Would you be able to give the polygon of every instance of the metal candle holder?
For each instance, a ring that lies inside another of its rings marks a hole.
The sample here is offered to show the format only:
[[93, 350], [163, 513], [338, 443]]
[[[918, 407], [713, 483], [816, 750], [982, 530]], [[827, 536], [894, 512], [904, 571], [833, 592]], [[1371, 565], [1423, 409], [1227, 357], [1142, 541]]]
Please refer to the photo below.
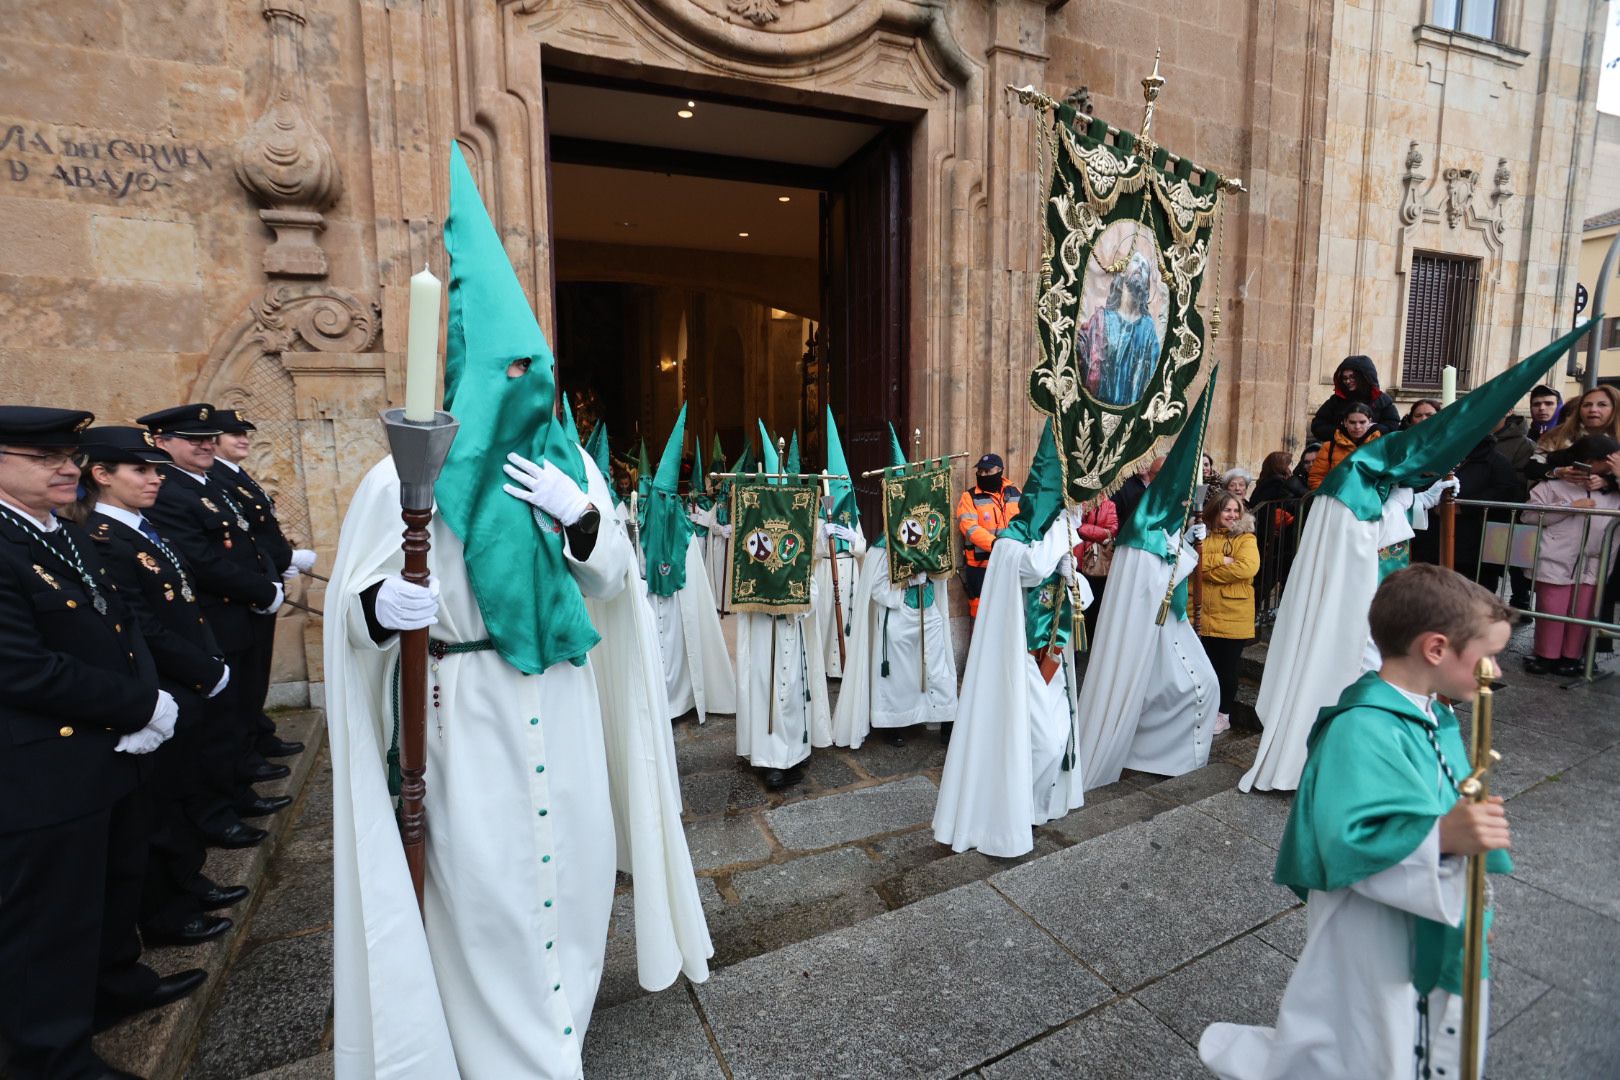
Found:
[[[407, 421], [402, 408], [390, 408], [380, 412], [400, 484], [401, 515], [403, 522], [404, 580], [426, 587], [430, 579], [427, 557], [430, 547], [428, 528], [433, 516], [434, 488], [460, 425], [448, 412], [437, 411], [430, 422]], [[399, 822], [402, 843], [420, 911], [423, 905], [425, 861], [425, 728], [429, 634], [427, 629], [400, 631], [400, 746], [401, 798]]]

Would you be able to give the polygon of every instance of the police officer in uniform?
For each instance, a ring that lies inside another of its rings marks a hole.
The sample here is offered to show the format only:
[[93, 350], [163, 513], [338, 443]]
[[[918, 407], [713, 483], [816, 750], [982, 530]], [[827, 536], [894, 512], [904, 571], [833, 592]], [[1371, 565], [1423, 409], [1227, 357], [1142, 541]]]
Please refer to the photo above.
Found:
[[164, 541], [142, 512], [154, 502], [163, 479], [157, 465], [172, 461], [145, 429], [132, 427], [98, 427], [83, 432], [82, 449], [88, 460], [81, 477], [83, 522], [152, 653], [162, 687], [180, 704], [174, 739], [139, 759], [153, 814], [151, 842], [141, 913], [142, 936], [147, 945], [193, 945], [219, 936], [231, 928], [232, 920], [207, 913], [239, 902], [249, 894], [245, 886], [221, 887], [204, 876], [205, 838], [195, 821], [239, 822], [231, 806], [242, 797], [232, 777], [234, 761], [228, 686], [232, 675], [202, 613], [190, 575], [178, 553]]
[[140, 963], [135, 923], [146, 856], [145, 823], [130, 805], [139, 780], [135, 756], [158, 748], [171, 733], [179, 711], [172, 697], [160, 689], [150, 653], [87, 534], [54, 516], [76, 498], [80, 466], [79, 435], [94, 418], [85, 411], [0, 405], [0, 936], [0, 1041], [10, 1050], [5, 1074], [20, 1080], [61, 1076], [119, 1078], [132, 1075], [109, 1067], [91, 1048], [92, 1031], [191, 993], [207, 976], [199, 969], [161, 977]]
[[[247, 674], [258, 670], [260, 645], [256, 617], [273, 615], [285, 598], [279, 573], [255, 540], [247, 520], [227, 491], [210, 478], [219, 430], [212, 405], [201, 403], [174, 407], [138, 418], [173, 461], [161, 466], [166, 476], [155, 504], [145, 513], [165, 541], [182, 557], [191, 574], [203, 613], [239, 683], [232, 720], [237, 750], [238, 778], [249, 783], [278, 779], [289, 774], [287, 766], [266, 762], [255, 746], [259, 733], [251, 700], [254, 691]], [[240, 816], [263, 816], [290, 803], [286, 795], [269, 798], [250, 795], [234, 807]], [[249, 846], [243, 837], [234, 838], [212, 834], [209, 842], [230, 847]]]
[[[214, 416], [221, 433], [217, 442], [215, 462], [209, 474], [211, 481], [220, 485], [248, 521], [256, 542], [286, 583], [313, 568], [317, 557], [313, 550], [293, 548], [280, 527], [273, 500], [241, 464], [251, 453], [250, 432], [258, 429], [238, 409], [220, 409]], [[243, 704], [256, 731], [255, 749], [266, 758], [291, 756], [304, 750], [303, 743], [278, 738], [274, 723], [264, 713], [264, 701], [268, 691], [272, 665], [276, 623], [274, 615], [256, 618], [257, 666], [242, 682]]]

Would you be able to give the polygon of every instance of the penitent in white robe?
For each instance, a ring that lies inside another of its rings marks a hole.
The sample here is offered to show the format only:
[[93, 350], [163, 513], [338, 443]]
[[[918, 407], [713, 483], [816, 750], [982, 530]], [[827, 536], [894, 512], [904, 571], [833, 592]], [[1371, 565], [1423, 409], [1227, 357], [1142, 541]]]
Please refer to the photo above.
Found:
[[[1365, 1080], [1412, 1076], [1418, 1035], [1418, 997], [1409, 973], [1413, 915], [1456, 925], [1462, 917], [1466, 891], [1465, 859], [1440, 855], [1437, 825], [1419, 848], [1400, 863], [1337, 891], [1308, 894], [1306, 943], [1286, 989], [1274, 1028], [1215, 1023], [1202, 1034], [1198, 1049], [1204, 1064], [1222, 1080]], [[1437, 989], [1429, 995], [1429, 1036], [1431, 1075], [1436, 1078], [1460, 1076], [1462, 998]], [[1478, 1056], [1483, 1076], [1484, 1047], [1482, 1038]], [[1488, 983], [1484, 983], [1484, 1003], [1488, 1008]]]
[[[935, 838], [959, 852], [974, 849], [996, 857], [1016, 857], [1033, 849], [1033, 828], [1083, 805], [1082, 772], [1076, 755], [1078, 728], [1072, 650], [1064, 650], [1062, 664], [1049, 685], [1042, 677], [1025, 639], [1025, 590], [1048, 579], [1072, 545], [1071, 532], [1061, 516], [1038, 543], [1027, 545], [1008, 538], [993, 545], [970, 647], [957, 716], [943, 772], [933, 824]], [[1092, 602], [1089, 585], [1080, 577], [1077, 582], [1081, 610]], [[1071, 768], [1063, 769], [1064, 757], [1069, 756]]]
[[[391, 686], [399, 638], [378, 647], [368, 636], [359, 594], [402, 567], [397, 523], [399, 486], [390, 458], [364, 478], [345, 519], [327, 598], [326, 685], [334, 790], [334, 949], [336, 1073], [340, 1080], [503, 1080], [515, 1076], [567, 1080], [581, 1076], [581, 1049], [601, 974], [616, 868], [633, 874], [639, 978], [647, 989], [662, 989], [680, 974], [703, 981], [712, 951], [683, 833], [661, 679], [627, 537], [614, 518], [606, 518], [589, 559], [567, 561], [604, 638], [585, 665], [559, 664], [534, 677], [521, 674], [492, 650], [450, 655], [431, 663], [441, 702], [427, 716], [425, 910], [419, 918], [386, 784], [384, 757], [392, 729]], [[457, 643], [487, 638], [456, 535], [436, 517], [429, 560], [442, 592], [434, 640]], [[608, 506], [608, 492], [594, 465], [583, 456], [595, 505]]]
[[705, 509], [692, 508], [688, 515], [690, 521], [708, 530], [707, 536], [697, 539], [702, 547], [703, 561], [713, 600], [718, 612], [728, 612], [729, 558], [730, 554], [729, 535], [732, 527], [718, 523], [718, 506]]
[[[918, 724], [955, 722], [958, 709], [956, 668], [945, 582], [935, 582], [934, 602], [921, 613], [905, 604], [906, 593], [916, 596], [915, 588], [890, 585], [888, 549], [878, 546], [867, 551], [854, 601], [853, 631], [848, 642], [849, 662], [833, 717], [833, 742], [857, 750], [872, 728], [902, 728]], [[928, 676], [925, 692], [921, 675], [925, 641]], [[883, 660], [888, 659], [888, 675], [883, 674]]]
[[[826, 679], [821, 657], [814, 614], [778, 616], [741, 612], [737, 635], [737, 702], [736, 735], [737, 754], [756, 768], [787, 769], [809, 758], [812, 747], [826, 747], [832, 743]], [[812, 604], [815, 587], [812, 581]]]
[[[1377, 651], [1370, 647], [1368, 613], [1379, 583], [1379, 549], [1413, 537], [1410, 519], [1415, 494], [1407, 487], [1392, 491], [1378, 520], [1360, 521], [1345, 504], [1329, 496], [1312, 501], [1274, 627], [1255, 708], [1264, 728], [1254, 764], [1239, 781], [1239, 790], [1296, 790], [1307, 756], [1306, 740], [1320, 710], [1336, 703], [1341, 693], [1366, 670], [1378, 667]], [[1430, 506], [1440, 497], [1437, 488], [1415, 497]]]
[[[1191, 622], [1168, 615], [1164, 626], [1156, 623], [1173, 570], [1161, 556], [1130, 546], [1116, 549], [1084, 683], [1079, 696], [1080, 748], [1086, 790], [1116, 782], [1125, 768], [1174, 777], [1204, 766], [1208, 761], [1219, 698], [1217, 679]], [[1176, 583], [1190, 575], [1199, 561], [1195, 549], [1167, 533], [1171, 551], [1180, 548], [1174, 571]]]
[[[816, 611], [822, 656], [827, 677], [837, 679], [843, 678], [849, 647], [849, 639], [858, 608], [854, 601], [860, 578], [863, 559], [868, 550], [865, 538], [857, 530], [852, 552], [840, 552], [837, 557], [837, 593], [835, 601], [832, 565], [824, 535], [817, 540], [813, 570], [817, 591]], [[834, 608], [842, 612], [845, 662], [840, 660], [839, 625]]]
[[668, 718], [672, 720], [694, 709], [701, 725], [710, 713], [728, 715], [736, 712], [736, 682], [697, 538], [687, 544], [685, 586], [669, 597], [647, 593], [657, 630], [666, 689]]

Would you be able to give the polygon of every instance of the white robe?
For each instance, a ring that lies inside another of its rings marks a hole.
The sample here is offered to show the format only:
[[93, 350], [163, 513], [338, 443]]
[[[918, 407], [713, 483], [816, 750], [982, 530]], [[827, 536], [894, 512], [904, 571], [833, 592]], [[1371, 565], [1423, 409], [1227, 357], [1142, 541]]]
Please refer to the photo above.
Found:
[[[1397, 488], [1389, 495], [1379, 520], [1361, 521], [1340, 501], [1329, 496], [1313, 500], [1273, 629], [1255, 710], [1264, 728], [1254, 764], [1239, 781], [1239, 790], [1296, 790], [1306, 757], [1306, 740], [1320, 710], [1336, 703], [1342, 691], [1371, 665], [1377, 666], [1376, 651], [1369, 652], [1368, 612], [1378, 586], [1379, 549], [1413, 536], [1409, 515], [1415, 499], [1410, 488]], [[1417, 497], [1432, 505], [1428, 491]]]
[[[1040, 541], [1029, 545], [1006, 539], [993, 545], [967, 660], [958, 713], [943, 772], [933, 824], [935, 838], [958, 852], [975, 849], [992, 856], [1015, 857], [1033, 849], [1033, 828], [1083, 805], [1082, 770], [1077, 756], [1066, 773], [1061, 769], [1064, 754], [1079, 743], [1072, 650], [1064, 650], [1061, 668], [1050, 684], [1044, 681], [1025, 641], [1025, 588], [1036, 586], [1052, 575], [1074, 541], [1061, 515]], [[1091, 603], [1091, 591], [1083, 577], [1076, 582], [1082, 610]]]
[[[1156, 622], [1173, 571], [1160, 556], [1134, 547], [1116, 547], [1078, 707], [1081, 720], [1080, 750], [1086, 790], [1116, 782], [1125, 768], [1174, 777], [1204, 766], [1208, 761], [1219, 699], [1218, 680], [1191, 622], [1168, 615], [1164, 627]], [[1199, 563], [1195, 548], [1166, 533], [1172, 551], [1179, 549], [1173, 580], [1180, 583]]]
[[[796, 616], [773, 616], [748, 612], [742, 613], [737, 631], [737, 701], [736, 738], [737, 754], [758, 768], [788, 769], [809, 757], [812, 748], [832, 745], [827, 686], [818, 640], [818, 630], [813, 612]], [[816, 589], [812, 580], [812, 605]], [[775, 665], [773, 670], [773, 632]]]
[[861, 574], [863, 558], [868, 550], [865, 538], [856, 529], [857, 539], [852, 546], [852, 551], [839, 553], [837, 557], [837, 609], [842, 612], [845, 660], [841, 660], [831, 561], [824, 534], [817, 540], [813, 570], [817, 591], [816, 611], [822, 655], [827, 677], [838, 679], [843, 677], [850, 646], [849, 640], [858, 607], [854, 601]]
[[[909, 588], [890, 585], [888, 549], [876, 546], [867, 552], [854, 598], [853, 631], [848, 641], [849, 661], [833, 718], [833, 742], [858, 750], [871, 728], [901, 728], [924, 723], [954, 723], [958, 708], [956, 670], [945, 582], [935, 583], [933, 604], [921, 615], [903, 602]], [[925, 632], [928, 674], [926, 694], [922, 687], [921, 671]], [[889, 663], [889, 675], [881, 674], [885, 655]]]
[[699, 538], [692, 538], [687, 545], [685, 586], [669, 597], [647, 593], [656, 624], [666, 689], [668, 720], [695, 709], [700, 724], [705, 723], [709, 713], [728, 714], [736, 713], [736, 682], [701, 553]]
[[705, 569], [714, 603], [718, 612], [728, 612], [729, 559], [730, 553], [729, 536], [730, 526], [718, 524], [718, 506], [714, 506], [707, 509], [692, 509], [688, 516], [693, 523], [708, 530], [707, 536], [700, 538]]
[[[593, 609], [603, 640], [583, 667], [562, 663], [530, 678], [490, 651], [451, 655], [432, 663], [442, 703], [427, 715], [425, 911], [419, 918], [386, 784], [384, 754], [391, 732], [391, 685], [398, 638], [379, 648], [367, 634], [359, 593], [402, 567], [398, 531], [398, 481], [390, 458], [365, 477], [346, 515], [327, 597], [325, 667], [334, 792], [334, 953], [336, 1074], [343, 1080], [570, 1078], [581, 1076], [580, 1052], [601, 974], [616, 867], [633, 873], [639, 974], [643, 987], [661, 990], [682, 973], [701, 982], [712, 950], [681, 825], [661, 679], [625, 533], [609, 518], [588, 561], [567, 563]], [[459, 538], [436, 517], [429, 560], [442, 591], [434, 640], [469, 642], [488, 637], [467, 576]], [[583, 453], [593, 503], [608, 506], [608, 491], [593, 463]], [[604, 681], [599, 662], [615, 673]]]
[[[1465, 858], [1440, 856], [1437, 824], [1422, 844], [1402, 862], [1340, 890], [1308, 894], [1306, 943], [1285, 991], [1274, 1028], [1220, 1023], [1209, 1025], [1198, 1042], [1204, 1064], [1223, 1080], [1367, 1080], [1413, 1076], [1419, 999], [1410, 977], [1410, 954], [1414, 915], [1455, 925], [1462, 917], [1466, 892]], [[1435, 1078], [1460, 1076], [1462, 998], [1437, 989], [1429, 995], [1430, 1061]], [[1484, 1042], [1482, 1037], [1478, 1055], [1483, 1076]], [[1488, 1007], [1488, 983], [1484, 984], [1483, 1006]], [[1482, 1006], [1482, 1031], [1488, 1028]]]

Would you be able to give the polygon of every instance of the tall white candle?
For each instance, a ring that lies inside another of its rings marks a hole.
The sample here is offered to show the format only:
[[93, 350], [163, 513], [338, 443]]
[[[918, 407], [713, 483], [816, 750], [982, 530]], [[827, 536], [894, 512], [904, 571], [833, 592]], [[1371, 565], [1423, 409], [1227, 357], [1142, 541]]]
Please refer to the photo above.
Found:
[[1457, 368], [1452, 365], [1447, 365], [1443, 368], [1442, 377], [1441, 400], [1443, 407], [1448, 406], [1455, 402], [1456, 394]]
[[438, 365], [438, 349], [442, 284], [425, 265], [423, 270], [410, 279], [410, 292], [407, 349], [405, 420], [421, 423], [434, 420]]

